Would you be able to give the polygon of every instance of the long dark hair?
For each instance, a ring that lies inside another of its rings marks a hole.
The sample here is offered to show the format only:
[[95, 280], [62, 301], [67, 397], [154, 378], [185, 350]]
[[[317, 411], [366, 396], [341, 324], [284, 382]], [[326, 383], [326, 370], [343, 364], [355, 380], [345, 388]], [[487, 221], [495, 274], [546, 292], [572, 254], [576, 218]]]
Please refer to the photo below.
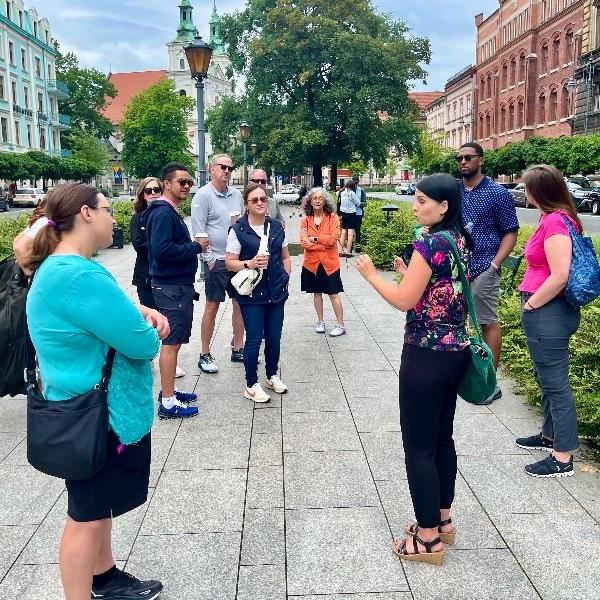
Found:
[[430, 227], [429, 233], [434, 233], [453, 229], [459, 232], [465, 239], [468, 248], [473, 249], [473, 242], [469, 232], [464, 228], [462, 213], [462, 194], [457, 179], [448, 174], [438, 173], [421, 179], [416, 185], [416, 189], [440, 204], [445, 200], [448, 204], [448, 209], [440, 222]]
[[147, 208], [148, 204], [147, 200], [145, 199], [144, 190], [148, 184], [152, 181], [156, 181], [162, 190], [162, 184], [158, 177], [145, 177], [139, 184], [136, 191], [136, 200], [133, 206], [134, 212], [135, 213], [143, 212]]
[[92, 186], [80, 183], [68, 183], [59, 185], [48, 192], [46, 196], [45, 215], [53, 223], [42, 228], [35, 238], [33, 244], [32, 252], [25, 267], [32, 271], [52, 253], [62, 238], [62, 233], [71, 231], [74, 227], [75, 219], [83, 206], [88, 206], [93, 209], [98, 207], [98, 190]]
[[523, 174], [523, 182], [527, 190], [535, 200], [540, 209], [544, 213], [549, 213], [561, 210], [565, 212], [572, 217], [579, 227], [581, 233], [583, 230], [582, 224], [571, 196], [568, 190], [563, 176], [561, 172], [553, 166], [543, 164], [529, 167]]

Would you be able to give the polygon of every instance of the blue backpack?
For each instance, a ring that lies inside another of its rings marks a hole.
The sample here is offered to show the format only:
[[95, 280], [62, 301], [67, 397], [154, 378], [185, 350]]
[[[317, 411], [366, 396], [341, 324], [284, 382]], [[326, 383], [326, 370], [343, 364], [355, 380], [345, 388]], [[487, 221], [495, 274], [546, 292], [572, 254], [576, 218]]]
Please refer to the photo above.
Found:
[[565, 298], [572, 306], [581, 307], [591, 302], [600, 296], [600, 266], [591, 238], [580, 235], [576, 232], [569, 219], [562, 215], [569, 231], [572, 244], [572, 257], [568, 280], [565, 290]]

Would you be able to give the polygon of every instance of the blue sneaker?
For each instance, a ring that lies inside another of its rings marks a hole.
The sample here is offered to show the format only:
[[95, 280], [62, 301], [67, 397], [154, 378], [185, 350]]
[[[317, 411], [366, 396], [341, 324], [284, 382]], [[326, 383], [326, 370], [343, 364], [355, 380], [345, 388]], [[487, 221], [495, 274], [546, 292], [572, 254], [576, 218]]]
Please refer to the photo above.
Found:
[[[197, 394], [190, 392], [182, 392], [176, 390], [175, 393], [176, 400], [186, 404], [197, 401]], [[162, 391], [160, 391], [158, 398], [159, 404], [162, 400]]]
[[157, 414], [160, 419], [166, 419], [189, 418], [198, 415], [198, 407], [192, 407], [176, 401], [176, 402], [172, 408], [168, 409], [162, 403], [159, 403]]

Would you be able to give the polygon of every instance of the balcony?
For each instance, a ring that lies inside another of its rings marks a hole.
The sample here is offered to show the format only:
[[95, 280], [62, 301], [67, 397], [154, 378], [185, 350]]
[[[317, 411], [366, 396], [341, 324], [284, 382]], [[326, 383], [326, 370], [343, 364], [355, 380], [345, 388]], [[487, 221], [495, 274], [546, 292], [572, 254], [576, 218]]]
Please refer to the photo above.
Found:
[[66, 130], [70, 128], [71, 120], [69, 116], [57, 113], [50, 113], [50, 124], [55, 126], [60, 130]]
[[41, 122], [48, 122], [50, 117], [49, 116], [47, 113], [40, 111], [37, 112], [38, 121]]
[[69, 97], [70, 91], [68, 85], [61, 81], [56, 79], [48, 80], [48, 93], [54, 96], [58, 99], [65, 99]]

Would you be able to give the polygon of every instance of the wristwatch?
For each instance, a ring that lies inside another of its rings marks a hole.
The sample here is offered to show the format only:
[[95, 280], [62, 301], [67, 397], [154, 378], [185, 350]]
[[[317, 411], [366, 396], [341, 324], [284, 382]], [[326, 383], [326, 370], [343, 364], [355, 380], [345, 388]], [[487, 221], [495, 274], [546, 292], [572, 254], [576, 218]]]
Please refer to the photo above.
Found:
[[249, 268], [248, 265], [247, 261], [244, 261], [243, 264], [244, 268], [247, 269]]

